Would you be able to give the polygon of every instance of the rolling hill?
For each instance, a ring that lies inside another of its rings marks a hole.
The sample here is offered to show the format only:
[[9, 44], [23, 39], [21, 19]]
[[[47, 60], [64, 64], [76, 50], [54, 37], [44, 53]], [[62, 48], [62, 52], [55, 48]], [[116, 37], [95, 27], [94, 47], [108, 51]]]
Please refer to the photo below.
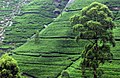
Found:
[[[85, 45], [89, 43], [85, 40], [80, 40], [79, 44], [77, 44], [74, 40], [74, 38], [76, 34], [73, 34], [69, 19], [74, 15], [78, 13], [82, 13], [79, 11], [84, 7], [88, 5], [94, 1], [94, 0], [75, 0], [73, 3], [66, 7], [60, 15], [52, 21], [50, 19], [50, 22], [46, 28], [41, 30], [40, 32], [39, 35], [39, 43], [37, 44], [36, 45], [33, 37], [33, 39], [29, 39], [25, 44], [17, 48], [11, 52], [12, 56], [17, 60], [23, 74], [28, 75], [34, 78], [60, 78], [61, 72], [64, 70], [68, 71], [70, 76], [70, 78], [80, 78], [81, 76], [81, 71], [79, 66], [81, 59], [81, 52], [84, 48]], [[101, 68], [103, 68], [105, 72], [105, 73], [102, 78], [120, 78], [120, 51], [119, 47], [120, 43], [119, 33], [120, 29], [120, 21], [119, 19], [120, 15], [117, 10], [113, 9], [120, 6], [119, 4], [120, 2], [119, 0], [96, 0], [97, 1], [105, 4], [109, 6], [113, 12], [116, 17], [114, 21], [116, 24], [116, 29], [114, 29], [115, 36], [116, 40], [116, 47], [111, 49], [114, 55], [114, 58], [112, 63], [106, 63], [105, 65], [101, 65]], [[23, 24], [22, 23], [22, 27], [17, 24], [18, 27], [25, 29], [25, 28], [29, 30], [26, 32], [33, 33], [34, 31], [30, 32], [32, 31], [26, 26], [30, 26], [30, 24], [28, 25], [24, 25], [24, 22], [30, 22], [30, 21], [29, 16], [25, 16], [23, 15], [18, 17], [17, 16], [16, 20], [20, 20]], [[38, 28], [42, 25], [36, 25], [36, 21], [37, 23], [39, 22], [38, 18], [39, 20], [38, 16], [34, 16], [34, 20], [35, 22], [34, 26], [39, 26], [36, 29], [40, 30], [40, 28]], [[24, 35], [26, 38], [28, 34], [29, 33], [22, 33], [18, 35]], [[21, 20], [22, 16], [24, 16], [23, 18], [28, 18], [29, 20]], [[91, 72], [87, 72], [89, 73], [87, 75], [91, 78]], [[31, 7], [31, 8], [27, 6], [29, 9], [33, 9], [33, 7]], [[44, 23], [46, 20], [47, 19], [42, 20]], [[21, 40], [23, 39], [18, 38]], [[23, 8], [26, 9], [26, 8], [27, 7]], [[47, 23], [42, 24], [43, 25]], [[11, 39], [13, 38], [8, 38]]]

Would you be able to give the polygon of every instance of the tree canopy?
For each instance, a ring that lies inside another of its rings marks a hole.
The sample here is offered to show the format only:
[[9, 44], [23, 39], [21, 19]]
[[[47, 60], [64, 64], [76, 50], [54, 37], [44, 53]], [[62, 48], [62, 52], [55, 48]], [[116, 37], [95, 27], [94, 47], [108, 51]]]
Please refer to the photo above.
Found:
[[115, 41], [112, 30], [115, 26], [113, 20], [112, 21], [113, 15], [112, 13], [106, 5], [96, 2], [93, 2], [93, 3], [86, 7], [82, 9], [81, 13], [77, 15], [74, 15], [71, 19], [71, 25], [73, 26], [73, 30], [78, 33], [78, 37], [77, 35], [76, 40], [77, 41], [81, 39], [85, 39], [90, 41], [91, 43], [85, 46], [85, 48], [83, 52], [82, 51], [82, 55], [83, 61], [81, 62], [81, 66], [83, 70], [83, 76], [85, 72], [85, 68], [92, 68], [94, 73], [94, 78], [96, 78], [98, 77], [97, 72], [98, 68], [100, 63], [104, 64], [106, 60], [107, 61], [111, 62], [112, 58], [113, 60], [113, 55], [110, 51], [110, 45], [113, 45], [114, 48], [115, 44]]
[[6, 54], [4, 55], [0, 58], [0, 78], [22, 78], [20, 77], [19, 68], [17, 64], [17, 61], [15, 60], [11, 57]]

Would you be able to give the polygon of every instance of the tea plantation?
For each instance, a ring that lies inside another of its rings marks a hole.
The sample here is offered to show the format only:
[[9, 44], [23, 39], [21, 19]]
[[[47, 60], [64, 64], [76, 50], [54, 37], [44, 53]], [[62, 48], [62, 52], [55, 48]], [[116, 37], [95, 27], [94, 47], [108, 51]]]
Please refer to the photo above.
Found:
[[[116, 46], [112, 48], [111, 49], [112, 52], [114, 56], [113, 58], [113, 62], [111, 63], [107, 63], [107, 61], [104, 65], [100, 65], [100, 66], [104, 71], [102, 78], [120, 78], [120, 33], [119, 35], [120, 29], [120, 1], [118, 0], [75, 0], [71, 3], [67, 5], [67, 4], [67, 0], [65, 0], [60, 8], [62, 8], [62, 13], [58, 15], [54, 14], [53, 11], [54, 11], [56, 7], [54, 3], [54, 1], [58, 1], [56, 0], [33, 0], [28, 4], [27, 4], [21, 8], [21, 13], [14, 18], [13, 25], [9, 27], [6, 28], [6, 33], [5, 31], [6, 36], [4, 42], [4, 44], [0, 47], [2, 48], [6, 48], [6, 46], [14, 48], [13, 50], [8, 53], [17, 61], [23, 76], [24, 75], [30, 78], [61, 78], [61, 73], [64, 71], [68, 71], [70, 78], [82, 78], [82, 73], [80, 65], [81, 59], [81, 53], [86, 45], [90, 42], [86, 41], [88, 40], [82, 39], [78, 42], [80, 43], [76, 43], [75, 38], [76, 34], [74, 32], [73, 34], [73, 29], [70, 23], [70, 19], [73, 15], [81, 13], [81, 9], [86, 6], [91, 4], [92, 2], [96, 1], [107, 5], [114, 14], [114, 22], [116, 26], [114, 30], [113, 30], [116, 42]], [[35, 39], [34, 36], [36, 31], [39, 31], [39, 36], [38, 43], [35, 43]], [[92, 73], [92, 72], [87, 71], [87, 78], [93, 78]], [[68, 6], [66, 8], [65, 5], [66, 5]]]
[[[46, 26], [54, 20], [57, 16], [57, 15], [52, 12], [58, 7], [53, 3], [55, 3], [54, 0], [47, 1], [41, 0], [34, 0], [30, 2], [25, 4], [19, 8], [21, 9], [19, 14], [17, 14], [13, 20], [13, 22], [12, 26], [7, 27], [5, 30], [6, 31], [5, 34], [5, 38], [3, 42], [4, 45], [1, 46], [1, 50], [2, 49], [6, 51], [10, 51], [8, 50], [13, 49], [21, 45], [26, 42], [28, 38], [32, 38], [30, 37], [32, 36], [37, 32], [35, 31], [40, 31], [46, 27], [43, 26]], [[62, 10], [65, 6], [67, 2], [68, 1], [64, 1], [60, 3], [62, 5], [59, 7], [58, 8]]]

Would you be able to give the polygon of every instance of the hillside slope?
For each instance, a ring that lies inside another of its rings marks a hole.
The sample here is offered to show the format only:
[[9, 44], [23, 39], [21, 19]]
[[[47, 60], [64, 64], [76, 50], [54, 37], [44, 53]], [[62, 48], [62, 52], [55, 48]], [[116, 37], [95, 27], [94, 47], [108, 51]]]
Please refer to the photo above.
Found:
[[[19, 13], [20, 14], [17, 14], [13, 20], [13, 22], [12, 26], [7, 27], [6, 30], [5, 34], [5, 38], [3, 42], [3, 44], [0, 48], [6, 51], [12, 49], [13, 49], [23, 44], [27, 41], [28, 38], [32, 38], [30, 37], [33, 36], [36, 31], [40, 31], [46, 27], [44, 26], [46, 26], [54, 20], [58, 15], [59, 14], [54, 14], [54, 10], [57, 8], [61, 10], [64, 8], [67, 2], [68, 1], [56, 2], [53, 0], [33, 0], [31, 1], [29, 2], [31, 3], [26, 3], [25, 5], [20, 8], [21, 9]], [[54, 3], [57, 3], [61, 6], [59, 6]]]
[[[80, 54], [83, 49], [84, 45], [88, 44], [88, 42], [84, 40], [82, 40], [81, 39], [80, 44], [75, 43], [74, 38], [75, 34], [73, 34], [72, 30], [72, 26], [70, 25], [69, 18], [75, 14], [80, 13], [80, 9], [81, 9], [86, 6], [93, 2], [95, 0], [74, 0], [76, 1], [64, 9], [64, 12], [60, 15], [46, 28], [41, 31], [39, 37], [40, 35], [40, 39], [38, 44], [35, 44], [34, 39], [30, 40], [22, 46], [14, 50], [13, 51], [13, 56], [18, 62], [21, 69], [24, 74], [30, 75], [36, 78], [58, 78], [63, 70], [68, 70], [71, 78], [80, 78], [81, 76], [81, 71], [79, 66], [80, 58]], [[120, 45], [119, 41], [116, 41], [117, 45], [115, 48], [112, 48], [112, 52], [114, 53], [114, 59], [113, 63], [109, 64], [109, 63], [106, 63], [102, 68], [106, 69], [103, 78], [119, 78], [120, 74], [119, 65], [120, 67], [119, 56], [120, 56], [119, 51], [120, 53], [119, 46]], [[114, 30], [116, 38], [119, 39], [120, 34], [119, 36], [118, 32], [120, 31], [119, 24], [119, 19], [118, 21], [116, 18], [115, 23], [117, 23], [117, 28]], [[116, 3], [116, 1], [119, 2], [119, 0], [113, 0], [113, 2], [110, 0], [96, 0], [99, 2], [105, 3], [107, 2], [112, 4], [110, 5], [114, 5], [113, 3], [114, 2]], [[115, 4], [116, 5], [118, 6], [119, 5]], [[109, 68], [108, 66], [109, 65]]]

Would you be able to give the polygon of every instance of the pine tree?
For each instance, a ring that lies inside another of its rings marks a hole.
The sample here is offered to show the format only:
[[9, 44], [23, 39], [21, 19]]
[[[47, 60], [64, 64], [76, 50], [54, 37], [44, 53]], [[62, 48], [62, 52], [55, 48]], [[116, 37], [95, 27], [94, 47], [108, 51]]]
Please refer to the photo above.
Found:
[[71, 25], [73, 26], [73, 30], [77, 32], [78, 34], [78, 36], [76, 36], [76, 40], [78, 43], [78, 40], [83, 39], [90, 41], [91, 42], [87, 45], [85, 47], [84, 52], [83, 50], [82, 55], [83, 61], [81, 63], [82, 73], [84, 78], [86, 78], [85, 73], [85, 69], [87, 68], [91, 69], [92, 68], [94, 74], [94, 78], [98, 78], [97, 77], [102, 75], [100, 74], [104, 72], [101, 70], [99, 70], [99, 66], [101, 63], [103, 64], [107, 61], [111, 62], [112, 58], [113, 60], [113, 55], [110, 50], [111, 45], [115, 46], [115, 41], [112, 30], [115, 26], [113, 22], [113, 15], [112, 13], [106, 5], [97, 2], [93, 2], [93, 3], [86, 7], [82, 9], [81, 13], [78, 15], [73, 16], [71, 19]]

